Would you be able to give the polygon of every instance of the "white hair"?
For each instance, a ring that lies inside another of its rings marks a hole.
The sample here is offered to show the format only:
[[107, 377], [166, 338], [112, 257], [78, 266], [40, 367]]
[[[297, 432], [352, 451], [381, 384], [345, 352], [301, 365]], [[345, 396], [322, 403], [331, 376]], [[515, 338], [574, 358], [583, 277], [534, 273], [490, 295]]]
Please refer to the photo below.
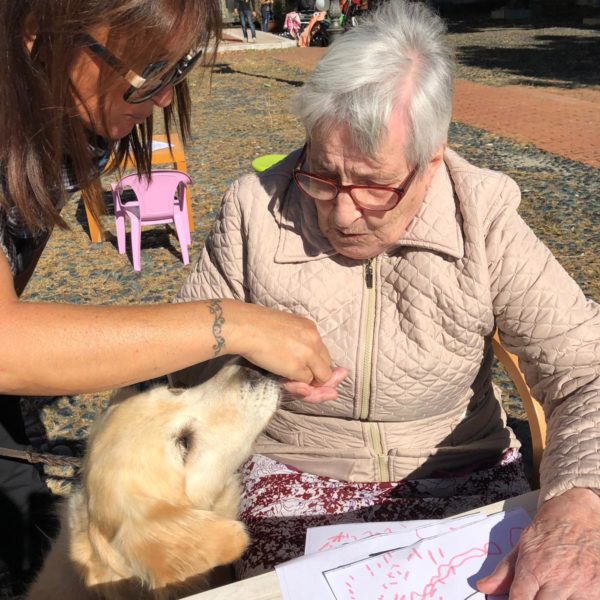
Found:
[[454, 57], [446, 38], [446, 28], [442, 19], [423, 3], [400, 0], [388, 0], [356, 27], [340, 36], [330, 47], [292, 103], [292, 110], [304, 126], [309, 138], [316, 127], [326, 132], [342, 123], [349, 126], [353, 141], [371, 158], [375, 158], [379, 147], [388, 130], [388, 125], [393, 109], [397, 107], [406, 111], [409, 127], [405, 154], [408, 162], [422, 172], [439, 147], [446, 142], [452, 107]]

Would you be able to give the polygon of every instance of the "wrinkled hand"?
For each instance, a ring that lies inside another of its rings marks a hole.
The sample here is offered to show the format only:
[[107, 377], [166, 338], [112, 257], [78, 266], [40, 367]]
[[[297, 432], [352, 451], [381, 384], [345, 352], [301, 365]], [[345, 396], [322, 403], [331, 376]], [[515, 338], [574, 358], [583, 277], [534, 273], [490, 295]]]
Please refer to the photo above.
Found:
[[600, 597], [600, 497], [590, 490], [582, 488], [574, 488], [544, 503], [531, 524], [522, 535], [517, 546], [497, 567], [492, 575], [477, 582], [478, 591], [488, 594], [507, 594], [510, 588], [509, 600], [585, 600]]
[[338, 395], [336, 388], [347, 375], [348, 373], [346, 369], [337, 367], [333, 369], [331, 378], [323, 383], [313, 382], [309, 384], [297, 381], [287, 381], [283, 383], [284, 390], [290, 395], [299, 397], [303, 400], [309, 403], [321, 403], [337, 399]]
[[[236, 301], [223, 301], [225, 322], [224, 329], [228, 353], [239, 354], [254, 364], [283, 378], [311, 385], [322, 385], [332, 379], [331, 358], [313, 321], [294, 314]], [[237, 310], [231, 310], [232, 303]]]

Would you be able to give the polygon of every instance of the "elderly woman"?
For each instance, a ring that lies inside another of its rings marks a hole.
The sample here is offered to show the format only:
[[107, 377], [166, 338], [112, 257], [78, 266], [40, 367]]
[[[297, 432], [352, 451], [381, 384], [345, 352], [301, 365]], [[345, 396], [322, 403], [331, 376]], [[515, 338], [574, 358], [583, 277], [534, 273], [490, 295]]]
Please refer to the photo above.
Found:
[[344, 519], [389, 519], [446, 515], [523, 491], [526, 487], [516, 442], [491, 383], [491, 337], [497, 328], [506, 347], [518, 355], [534, 395], [543, 403], [548, 419], [548, 445], [541, 468], [540, 511], [515, 552], [480, 588], [487, 593], [501, 593], [511, 587], [511, 599], [579, 598], [578, 589], [600, 589], [600, 455], [600, 309], [590, 302], [518, 215], [519, 189], [508, 176], [473, 166], [445, 146], [451, 111], [453, 61], [441, 20], [422, 4], [397, 1], [382, 6], [366, 23], [346, 34], [331, 47], [295, 100], [295, 111], [307, 130], [307, 144], [267, 172], [241, 178], [230, 187], [203, 254], [177, 299], [184, 302], [216, 294], [289, 310], [314, 318], [336, 364], [349, 370], [336, 399], [334, 390], [289, 383], [288, 390], [315, 403], [295, 400], [282, 405], [243, 471], [246, 493], [242, 513], [256, 542], [243, 567], [246, 574], [301, 553], [304, 527]]

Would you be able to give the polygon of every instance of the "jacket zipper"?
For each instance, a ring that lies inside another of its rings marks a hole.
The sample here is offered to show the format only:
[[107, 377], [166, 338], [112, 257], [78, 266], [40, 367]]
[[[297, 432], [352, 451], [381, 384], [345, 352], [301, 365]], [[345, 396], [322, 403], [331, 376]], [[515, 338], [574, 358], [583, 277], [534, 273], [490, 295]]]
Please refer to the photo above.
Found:
[[362, 386], [360, 390], [359, 415], [360, 420], [367, 420], [369, 415], [370, 393], [370, 384], [372, 364], [376, 299], [376, 289], [374, 283], [375, 278], [373, 264], [375, 259], [371, 258], [365, 265], [365, 279], [367, 291], [367, 305], [365, 323], [363, 330], [364, 347], [364, 351], [361, 368], [362, 374]]
[[370, 403], [370, 394], [375, 328], [376, 306], [377, 289], [375, 284], [376, 274], [374, 268], [376, 259], [370, 258], [365, 265], [365, 280], [367, 291], [367, 307], [365, 325], [363, 332], [365, 342], [364, 347], [364, 354], [362, 360], [362, 387], [360, 391], [360, 406], [359, 419], [366, 422], [373, 450], [377, 458], [377, 481], [389, 481], [389, 475], [387, 457], [384, 453], [382, 441], [377, 423], [368, 422]]

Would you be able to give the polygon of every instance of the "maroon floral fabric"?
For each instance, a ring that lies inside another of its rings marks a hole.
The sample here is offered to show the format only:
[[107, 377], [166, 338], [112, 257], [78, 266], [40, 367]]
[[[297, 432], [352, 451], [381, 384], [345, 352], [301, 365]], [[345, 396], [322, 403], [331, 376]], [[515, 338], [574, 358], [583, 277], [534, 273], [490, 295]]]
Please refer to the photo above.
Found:
[[308, 527], [340, 523], [443, 518], [487, 504], [530, 491], [523, 469], [522, 458], [518, 450], [509, 448], [495, 464], [458, 476], [445, 476], [394, 483], [361, 483], [345, 482], [298, 471], [263, 455], [255, 455], [241, 468], [244, 491], [241, 508], [241, 519], [245, 522], [252, 540], [251, 546], [236, 565], [236, 575], [241, 578], [257, 575], [304, 553], [305, 533]]

